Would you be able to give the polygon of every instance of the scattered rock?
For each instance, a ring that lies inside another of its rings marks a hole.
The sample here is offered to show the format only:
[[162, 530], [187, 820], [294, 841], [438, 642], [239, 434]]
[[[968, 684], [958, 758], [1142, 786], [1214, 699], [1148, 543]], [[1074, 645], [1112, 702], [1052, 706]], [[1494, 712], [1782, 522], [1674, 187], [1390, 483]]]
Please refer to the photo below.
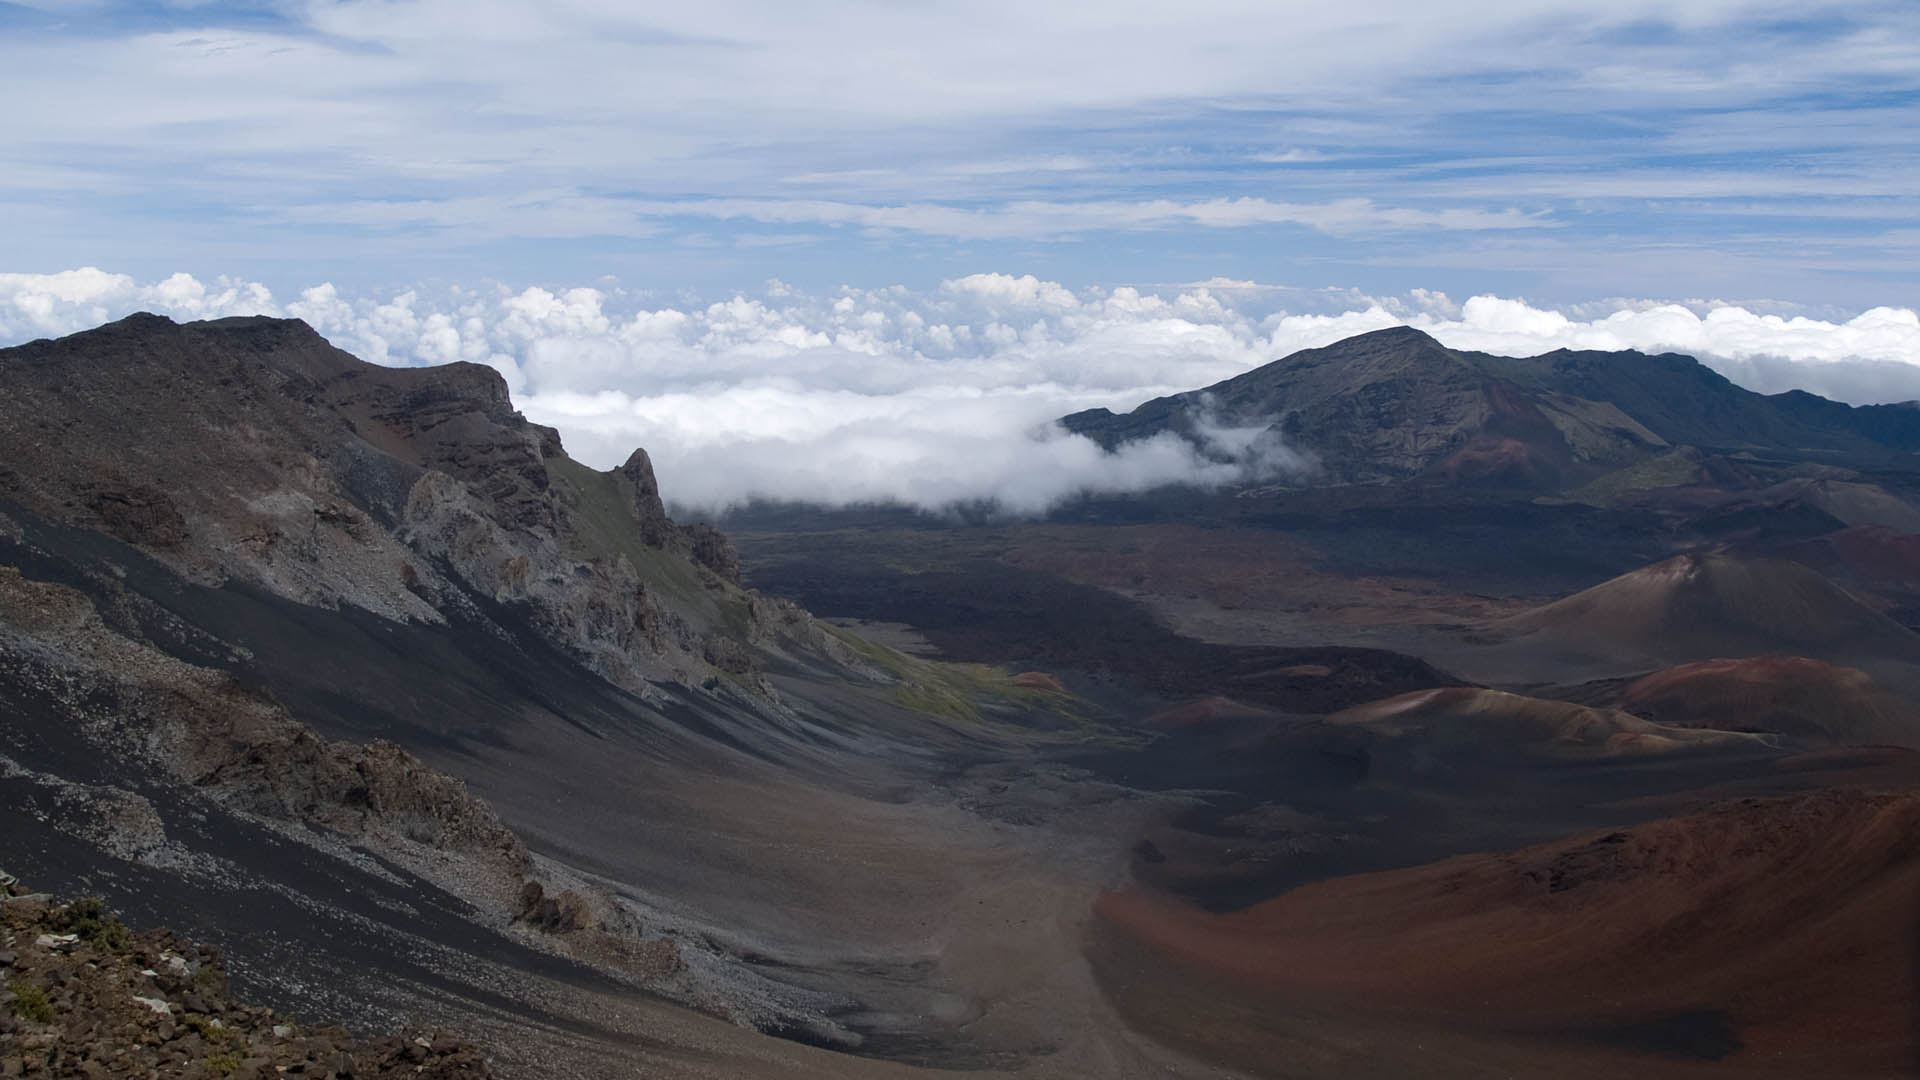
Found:
[[167, 493], [151, 486], [138, 485], [101, 491], [94, 496], [94, 508], [108, 531], [119, 538], [133, 544], [165, 549], [178, 547], [188, 538], [186, 520]]
[[[31, 1076], [105, 1080], [126, 1076], [276, 1079], [281, 1076], [366, 1080], [491, 1080], [492, 1070], [475, 1046], [446, 1032], [421, 1033], [408, 1041], [390, 1036], [363, 1043], [339, 1027], [299, 1028], [276, 1019], [270, 1010], [237, 1004], [228, 998], [224, 970], [213, 950], [187, 944], [165, 929], [142, 932], [111, 946], [104, 937], [56, 932], [64, 925], [112, 917], [98, 910], [97, 900], [35, 908], [12, 904], [0, 910], [0, 933], [32, 935], [43, 951], [27, 953], [0, 992], [0, 1078]], [[157, 985], [158, 994], [127, 994], [127, 986]], [[191, 966], [182, 954], [198, 958]]]
[[592, 927], [594, 919], [584, 898], [572, 890], [564, 890], [555, 896], [547, 896], [540, 882], [530, 881], [523, 887], [519, 911], [516, 916], [519, 920], [551, 933], [565, 934]]
[[46, 910], [51, 902], [51, 896], [43, 893], [27, 893], [6, 898], [0, 901], [0, 906], [10, 911], [20, 912], [28, 917], [35, 917]]

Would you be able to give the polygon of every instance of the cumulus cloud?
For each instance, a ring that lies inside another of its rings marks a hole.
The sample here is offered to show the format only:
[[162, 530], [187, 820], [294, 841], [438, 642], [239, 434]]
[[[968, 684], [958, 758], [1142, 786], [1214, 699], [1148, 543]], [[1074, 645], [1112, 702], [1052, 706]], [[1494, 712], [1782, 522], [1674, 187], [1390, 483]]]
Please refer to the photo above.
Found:
[[176, 273], [160, 281], [142, 284], [129, 276], [87, 267], [50, 274], [0, 273], [0, 341], [12, 343], [32, 338], [68, 334], [138, 310], [162, 311], [180, 318], [201, 319], [232, 315], [279, 314], [269, 290], [261, 284], [220, 277], [210, 286], [185, 273]]
[[702, 303], [602, 286], [411, 289], [379, 296], [349, 294], [323, 282], [282, 303], [259, 285], [222, 278], [209, 285], [183, 274], [150, 283], [90, 268], [49, 275], [0, 274], [0, 342], [70, 332], [143, 308], [182, 319], [253, 313], [301, 317], [348, 351], [380, 364], [413, 365], [468, 360], [501, 370], [525, 413], [560, 429], [572, 454], [600, 468], [618, 465], [636, 445], [648, 448], [671, 500], [712, 509], [763, 496], [837, 503], [884, 500], [929, 507], [994, 500], [1011, 512], [1036, 512], [1080, 492], [1136, 491], [1170, 483], [1235, 485], [1312, 467], [1250, 418], [1217, 415], [1201, 426], [1199, 445], [1165, 437], [1108, 452], [1051, 424], [1060, 415], [1097, 406], [1123, 411], [1155, 396], [1203, 387], [1295, 351], [1387, 326], [1415, 324], [1452, 347], [1528, 355], [1559, 348], [1690, 352], [1736, 381], [1770, 393], [1799, 386], [1855, 403], [1920, 398], [1920, 315], [1907, 308], [1874, 308], [1844, 319], [1818, 319], [1716, 301], [1609, 300], [1560, 311], [1494, 295], [1457, 300], [1434, 290], [1380, 298], [1343, 290], [1307, 291], [1226, 279], [1154, 288], [1074, 288], [1029, 276], [976, 273], [924, 291], [893, 287], [813, 293], [780, 283]]

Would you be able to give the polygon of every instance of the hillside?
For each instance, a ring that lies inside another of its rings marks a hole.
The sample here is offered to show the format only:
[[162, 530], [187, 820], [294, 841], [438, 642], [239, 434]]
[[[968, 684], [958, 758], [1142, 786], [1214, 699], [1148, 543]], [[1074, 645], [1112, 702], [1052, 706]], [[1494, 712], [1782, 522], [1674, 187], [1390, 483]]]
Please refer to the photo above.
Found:
[[1550, 653], [1565, 661], [1576, 659], [1662, 667], [1694, 660], [1785, 652], [1845, 661], [1871, 657], [1911, 662], [1920, 658], [1920, 636], [1868, 607], [1801, 563], [1708, 552], [1678, 556], [1634, 571], [1539, 608], [1492, 624], [1490, 630], [1512, 650], [1524, 645], [1544, 657]]

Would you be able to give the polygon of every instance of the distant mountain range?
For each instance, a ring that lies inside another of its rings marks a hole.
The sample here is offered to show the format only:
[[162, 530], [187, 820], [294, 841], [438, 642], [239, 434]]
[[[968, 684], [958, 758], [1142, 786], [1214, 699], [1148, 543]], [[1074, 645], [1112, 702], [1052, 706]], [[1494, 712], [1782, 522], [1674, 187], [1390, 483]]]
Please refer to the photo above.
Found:
[[1097, 408], [1063, 417], [1063, 426], [1109, 447], [1170, 431], [1204, 445], [1208, 428], [1260, 426], [1316, 463], [1306, 482], [1341, 483], [1423, 482], [1545, 489], [1576, 486], [1683, 446], [1725, 453], [1784, 454], [1830, 460], [1876, 460], [1920, 449], [1920, 405], [1908, 404], [1853, 407], [1799, 391], [1767, 396], [1744, 389], [1684, 354], [1559, 350], [1524, 359], [1451, 349], [1415, 328], [1401, 327], [1364, 334], [1321, 348], [1304, 350], [1209, 387], [1148, 401], [1124, 415]]

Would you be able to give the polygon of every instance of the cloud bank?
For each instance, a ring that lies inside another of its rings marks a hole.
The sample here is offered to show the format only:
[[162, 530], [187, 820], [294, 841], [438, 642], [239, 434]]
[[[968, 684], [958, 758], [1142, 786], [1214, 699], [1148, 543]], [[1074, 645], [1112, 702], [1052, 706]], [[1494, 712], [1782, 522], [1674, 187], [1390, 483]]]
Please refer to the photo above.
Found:
[[1382, 327], [1411, 323], [1453, 347], [1527, 356], [1557, 348], [1690, 352], [1736, 381], [1768, 393], [1799, 387], [1857, 403], [1920, 398], [1920, 313], [1888, 306], [1831, 319], [1720, 302], [1609, 300], [1560, 311], [1483, 295], [1460, 302], [1423, 289], [1398, 297], [1279, 288], [1226, 280], [1172, 286], [1074, 289], [1030, 276], [976, 273], [924, 291], [893, 287], [809, 293], [772, 281], [759, 291], [708, 302], [600, 286], [408, 290], [385, 296], [348, 295], [324, 283], [282, 300], [257, 283], [222, 278], [208, 285], [182, 273], [152, 283], [88, 268], [56, 274], [0, 274], [0, 343], [68, 333], [141, 309], [186, 319], [257, 313], [303, 318], [341, 347], [377, 364], [412, 365], [468, 360], [499, 369], [528, 417], [558, 427], [573, 455], [600, 468], [619, 464], [635, 446], [646, 446], [672, 502], [712, 510], [764, 496], [835, 504], [888, 500], [928, 508], [991, 500], [1012, 513], [1037, 512], [1082, 492], [1131, 492], [1171, 483], [1222, 485], [1307, 466], [1287, 449], [1222, 417], [1205, 452], [1168, 437], [1107, 452], [1050, 424], [1058, 416], [1096, 405], [1124, 411], [1152, 397], [1205, 386], [1295, 351]]

